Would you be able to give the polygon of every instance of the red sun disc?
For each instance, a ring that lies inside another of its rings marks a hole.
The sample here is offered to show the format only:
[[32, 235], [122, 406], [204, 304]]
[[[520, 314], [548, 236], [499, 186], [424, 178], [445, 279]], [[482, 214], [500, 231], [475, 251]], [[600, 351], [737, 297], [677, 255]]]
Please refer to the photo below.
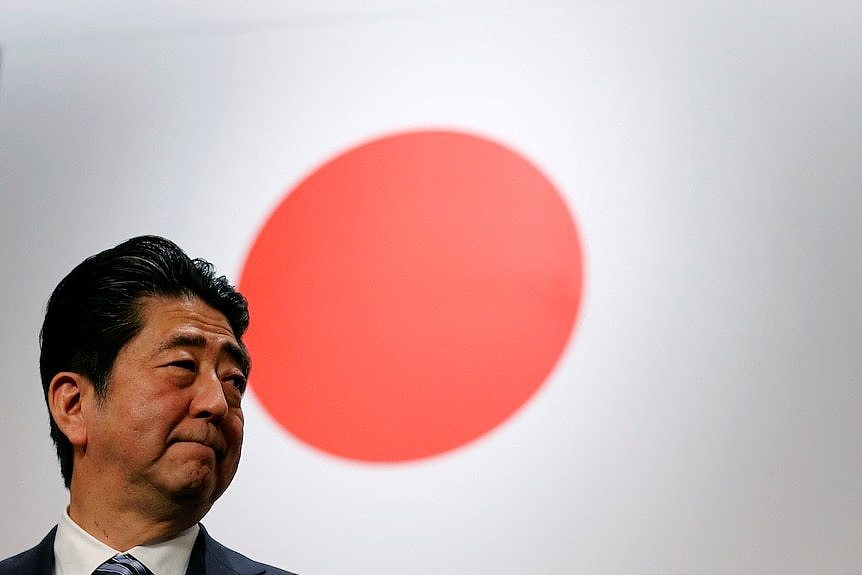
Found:
[[251, 388], [277, 423], [304, 442], [335, 455], [363, 461], [403, 461], [435, 455], [463, 445], [496, 427], [527, 401], [544, 382], [563, 351], [575, 323], [582, 287], [582, 254], [574, 222], [556, 188], [529, 162], [508, 148], [487, 139], [456, 132], [428, 131], [403, 133], [375, 140], [342, 153], [315, 171], [288, 194], [262, 228], [248, 256], [240, 284], [250, 303], [252, 322], [246, 340], [254, 360]]

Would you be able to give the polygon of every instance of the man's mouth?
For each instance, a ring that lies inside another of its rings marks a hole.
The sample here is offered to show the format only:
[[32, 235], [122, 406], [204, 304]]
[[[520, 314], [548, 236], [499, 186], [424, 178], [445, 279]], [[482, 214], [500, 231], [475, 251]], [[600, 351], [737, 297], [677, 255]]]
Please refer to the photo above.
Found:
[[188, 438], [179, 438], [171, 441], [171, 444], [178, 443], [188, 443], [201, 445], [210, 449], [213, 451], [217, 459], [221, 459], [224, 455], [224, 446], [220, 443], [206, 439]]

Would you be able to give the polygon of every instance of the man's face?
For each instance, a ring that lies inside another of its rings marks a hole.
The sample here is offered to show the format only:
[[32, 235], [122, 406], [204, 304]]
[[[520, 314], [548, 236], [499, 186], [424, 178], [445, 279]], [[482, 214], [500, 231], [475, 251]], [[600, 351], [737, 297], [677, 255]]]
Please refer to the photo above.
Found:
[[239, 463], [244, 425], [241, 401], [245, 383], [241, 350], [228, 322], [222, 314], [197, 298], [150, 297], [142, 300], [142, 329], [117, 355], [109, 378], [106, 396], [89, 407], [86, 454], [95, 469], [107, 474], [133, 506], [154, 506], [154, 511], [179, 504], [193, 509], [198, 505], [204, 514], [231, 482]]

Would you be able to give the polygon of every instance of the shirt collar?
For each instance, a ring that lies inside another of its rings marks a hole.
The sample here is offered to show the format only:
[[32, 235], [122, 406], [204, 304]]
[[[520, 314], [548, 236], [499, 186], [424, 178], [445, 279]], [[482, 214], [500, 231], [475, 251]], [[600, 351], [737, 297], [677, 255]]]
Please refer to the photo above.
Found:
[[[91, 575], [94, 570], [105, 561], [119, 552], [99, 541], [75, 523], [65, 509], [59, 521], [54, 543], [55, 567], [54, 575]], [[193, 546], [200, 528], [196, 524], [168, 540], [153, 544], [137, 546], [127, 551], [141, 562], [156, 575], [184, 575], [188, 567]]]

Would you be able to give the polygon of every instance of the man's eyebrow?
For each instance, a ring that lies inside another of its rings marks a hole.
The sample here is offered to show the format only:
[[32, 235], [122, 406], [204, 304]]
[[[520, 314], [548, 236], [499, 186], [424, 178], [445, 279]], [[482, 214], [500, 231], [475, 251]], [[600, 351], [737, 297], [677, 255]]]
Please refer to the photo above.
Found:
[[157, 348], [156, 353], [160, 353], [169, 350], [181, 347], [185, 347], [202, 348], [206, 346], [206, 339], [203, 335], [197, 334], [177, 334], [162, 342]]
[[[169, 350], [183, 347], [202, 348], [206, 347], [207, 341], [203, 335], [199, 334], [177, 334], [160, 344], [157, 349], [156, 354]], [[222, 350], [228, 354], [238, 365], [245, 376], [248, 376], [251, 364], [250, 357], [247, 351], [241, 346], [235, 343], [229, 341], [222, 344]]]

